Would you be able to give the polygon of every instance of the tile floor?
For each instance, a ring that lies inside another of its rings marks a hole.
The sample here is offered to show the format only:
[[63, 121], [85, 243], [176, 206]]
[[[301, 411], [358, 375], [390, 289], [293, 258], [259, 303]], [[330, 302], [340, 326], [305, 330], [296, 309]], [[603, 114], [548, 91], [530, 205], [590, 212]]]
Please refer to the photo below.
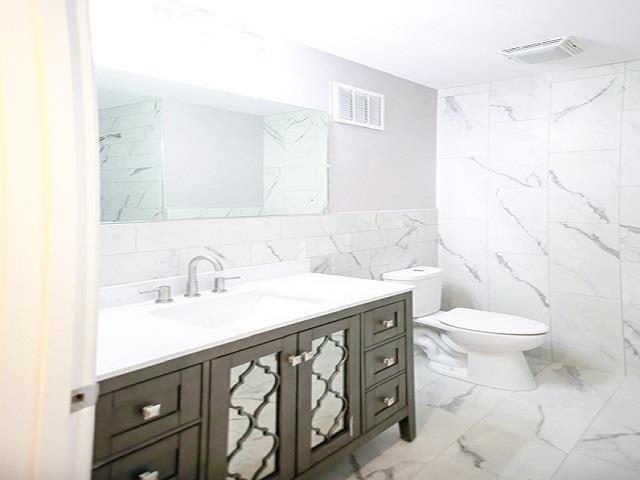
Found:
[[536, 391], [512, 393], [475, 385], [435, 374], [426, 368], [423, 354], [416, 351], [416, 393], [418, 436], [412, 444], [400, 440], [396, 426], [390, 429], [321, 476], [317, 480], [634, 480], [640, 480], [640, 380], [559, 364], [544, 365], [535, 360], [532, 364], [540, 385]]

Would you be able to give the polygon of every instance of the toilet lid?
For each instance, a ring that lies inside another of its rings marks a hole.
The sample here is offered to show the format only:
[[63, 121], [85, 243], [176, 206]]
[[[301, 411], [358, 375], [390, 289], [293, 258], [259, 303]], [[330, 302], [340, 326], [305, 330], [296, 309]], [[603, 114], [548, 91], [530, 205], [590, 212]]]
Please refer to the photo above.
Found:
[[521, 335], [536, 335], [548, 333], [548, 326], [540, 322], [519, 316], [477, 310], [464, 308], [456, 308], [440, 316], [440, 322], [446, 325], [457, 328], [473, 331], [498, 334]]

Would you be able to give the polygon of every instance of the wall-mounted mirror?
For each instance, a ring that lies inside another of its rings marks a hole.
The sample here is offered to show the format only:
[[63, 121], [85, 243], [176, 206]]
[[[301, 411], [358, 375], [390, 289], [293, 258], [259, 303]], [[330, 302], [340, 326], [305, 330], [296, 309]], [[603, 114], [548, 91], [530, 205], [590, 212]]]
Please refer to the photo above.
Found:
[[325, 112], [313, 110], [111, 70], [97, 70], [100, 133], [101, 222], [134, 222], [202, 218], [323, 213], [327, 211], [327, 167], [328, 117]]

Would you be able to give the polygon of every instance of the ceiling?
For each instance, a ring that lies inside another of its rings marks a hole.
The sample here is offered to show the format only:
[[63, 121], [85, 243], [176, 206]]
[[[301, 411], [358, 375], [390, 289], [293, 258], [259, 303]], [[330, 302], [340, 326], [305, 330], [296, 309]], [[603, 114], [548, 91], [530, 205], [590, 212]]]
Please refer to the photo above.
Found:
[[[251, 29], [266, 32], [435, 88], [443, 88], [525, 76], [540, 73], [640, 58], [640, 0], [331, 0], [276, 0], [268, 2], [261, 0], [191, 0], [200, 5], [224, 10]], [[586, 51], [578, 56], [545, 64], [531, 65], [517, 64], [495, 52], [503, 48], [567, 35], [575, 36]]]

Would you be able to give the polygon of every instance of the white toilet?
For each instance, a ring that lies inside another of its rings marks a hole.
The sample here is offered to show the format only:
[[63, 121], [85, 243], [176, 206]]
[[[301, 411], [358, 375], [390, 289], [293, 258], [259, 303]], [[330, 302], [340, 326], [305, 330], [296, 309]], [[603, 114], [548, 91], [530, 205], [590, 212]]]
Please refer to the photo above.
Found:
[[430, 369], [438, 373], [479, 384], [507, 390], [533, 390], [538, 386], [522, 353], [543, 344], [549, 332], [548, 326], [540, 322], [518, 316], [457, 307], [447, 312], [441, 312], [442, 268], [418, 266], [412, 268], [385, 273], [382, 280], [414, 285], [413, 300], [413, 314], [415, 323], [426, 328], [416, 329], [415, 343], [425, 351]]

